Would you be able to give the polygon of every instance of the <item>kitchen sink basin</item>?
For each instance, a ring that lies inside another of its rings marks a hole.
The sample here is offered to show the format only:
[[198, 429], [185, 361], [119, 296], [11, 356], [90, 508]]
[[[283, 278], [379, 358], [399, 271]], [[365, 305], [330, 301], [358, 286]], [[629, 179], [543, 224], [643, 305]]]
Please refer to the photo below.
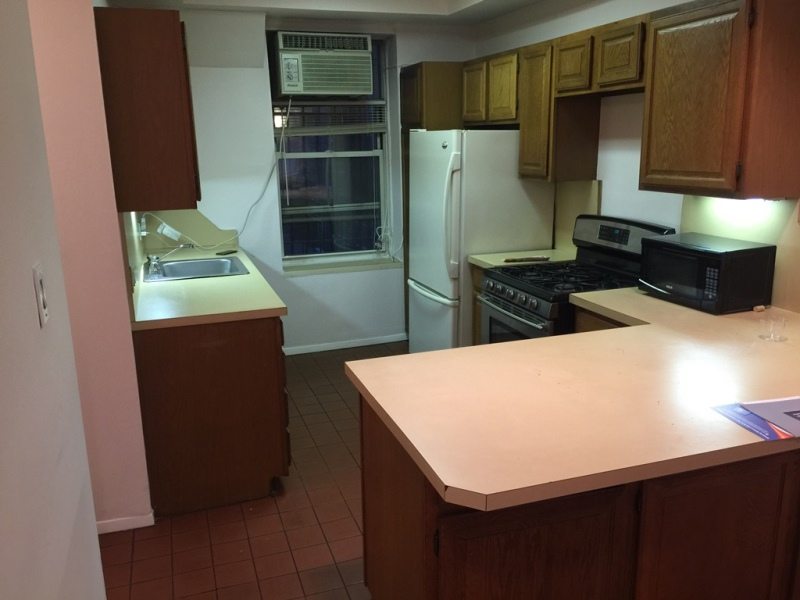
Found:
[[217, 258], [159, 261], [153, 270], [148, 262], [145, 266], [144, 281], [168, 281], [172, 280], [227, 276], [246, 274], [250, 273], [238, 257], [221, 257]]

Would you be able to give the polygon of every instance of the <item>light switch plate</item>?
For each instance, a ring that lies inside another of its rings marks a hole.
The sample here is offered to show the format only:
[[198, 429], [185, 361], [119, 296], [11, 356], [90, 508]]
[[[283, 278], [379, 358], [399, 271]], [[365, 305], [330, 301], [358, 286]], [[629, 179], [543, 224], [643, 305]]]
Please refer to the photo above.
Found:
[[35, 292], [40, 328], [44, 328], [49, 318], [49, 311], [42, 268], [40, 263], [36, 263], [33, 267], [33, 276]]

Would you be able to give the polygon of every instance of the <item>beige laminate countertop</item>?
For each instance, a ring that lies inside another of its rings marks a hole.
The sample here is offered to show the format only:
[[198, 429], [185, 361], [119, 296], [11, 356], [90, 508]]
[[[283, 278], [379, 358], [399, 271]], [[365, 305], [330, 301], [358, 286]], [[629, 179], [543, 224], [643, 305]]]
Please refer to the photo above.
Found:
[[[482, 510], [491, 510], [800, 448], [800, 439], [766, 442], [715, 412], [713, 406], [743, 401], [791, 396], [800, 393], [800, 314], [771, 308], [766, 312], [713, 316], [655, 299], [630, 288], [572, 295], [574, 304], [636, 326], [585, 333], [384, 358], [347, 363], [346, 370], [362, 395], [391, 430], [445, 501]], [[759, 339], [759, 319], [769, 314], [786, 316], [788, 342], [770, 342]]]
[[575, 259], [576, 253], [576, 247], [569, 247], [562, 249], [532, 250], [474, 255], [468, 257], [469, 263], [482, 268], [491, 268], [501, 266], [514, 266], [518, 265], [531, 264], [531, 262], [517, 262], [507, 263], [505, 259], [518, 259], [530, 257], [547, 256], [551, 262]]
[[[239, 250], [234, 256], [239, 257], [250, 273], [242, 275], [166, 281], [144, 282], [139, 272], [134, 291], [134, 309], [135, 317], [132, 327], [133, 331], [188, 325], [192, 325], [281, 316], [287, 314], [286, 306], [264, 278], [245, 252]], [[186, 249], [175, 253], [169, 259], [217, 258], [214, 252]]]

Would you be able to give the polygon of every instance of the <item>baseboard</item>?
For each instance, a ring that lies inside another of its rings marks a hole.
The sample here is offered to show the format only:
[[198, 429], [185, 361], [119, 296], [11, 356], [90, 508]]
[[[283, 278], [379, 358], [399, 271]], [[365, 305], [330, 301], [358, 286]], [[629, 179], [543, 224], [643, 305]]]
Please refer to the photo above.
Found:
[[293, 355], [349, 348], [387, 343], [398, 342], [407, 340], [407, 335], [403, 333], [384, 336], [353, 340], [349, 340], [301, 346], [284, 347], [284, 353], [287, 355]]
[[151, 510], [148, 514], [144, 515], [105, 520], [97, 522], [97, 528], [98, 534], [108, 533], [133, 529], [150, 526], [154, 524], [154, 515]]

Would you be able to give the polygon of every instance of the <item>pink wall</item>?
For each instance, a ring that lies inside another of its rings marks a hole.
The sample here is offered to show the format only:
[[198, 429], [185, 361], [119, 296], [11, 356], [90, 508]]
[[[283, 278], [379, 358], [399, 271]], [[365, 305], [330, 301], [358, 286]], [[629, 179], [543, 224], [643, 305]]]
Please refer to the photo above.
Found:
[[34, 53], [66, 289], [98, 527], [104, 532], [152, 524], [140, 411], [122, 257], [103, 105], [91, 0], [28, 0]]
[[[0, 5], [0, 201], [0, 542], [0, 596], [3, 600], [54, 599], [102, 600], [105, 596], [84, 437], [65, 286], [56, 233], [54, 209], [38, 93], [26, 0], [1, 0]], [[49, 322], [40, 330], [33, 288], [32, 265], [41, 265], [49, 302]]]

